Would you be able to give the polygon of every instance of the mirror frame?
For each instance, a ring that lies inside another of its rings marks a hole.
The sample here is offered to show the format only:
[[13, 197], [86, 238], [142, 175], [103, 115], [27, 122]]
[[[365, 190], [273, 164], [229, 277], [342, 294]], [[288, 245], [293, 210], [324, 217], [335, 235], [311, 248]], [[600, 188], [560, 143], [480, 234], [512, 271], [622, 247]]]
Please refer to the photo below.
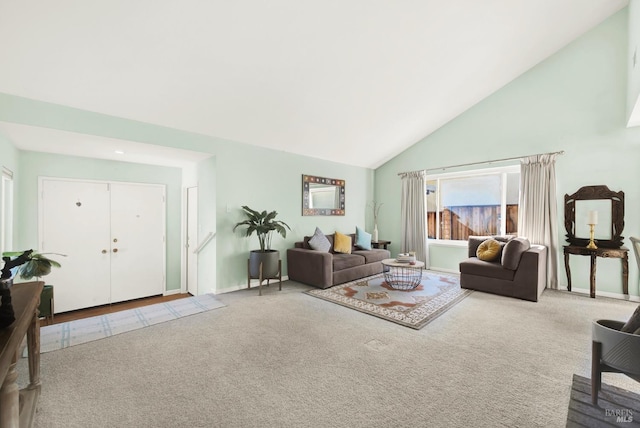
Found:
[[606, 185], [598, 185], [596, 186], [587, 186], [581, 187], [578, 191], [571, 195], [565, 194], [564, 198], [565, 206], [565, 220], [566, 238], [570, 245], [582, 246], [586, 247], [589, 242], [589, 238], [580, 238], [575, 236], [575, 202], [579, 200], [611, 200], [611, 235], [612, 239], [606, 240], [600, 239], [596, 240], [599, 247], [608, 248], [620, 248], [623, 244], [623, 236], [621, 235], [624, 227], [624, 191], [615, 192], [610, 190]]
[[[302, 175], [302, 216], [345, 216], [345, 180], [328, 178], [308, 175]], [[340, 196], [339, 201], [339, 207], [335, 208], [309, 208], [310, 193], [309, 189], [310, 183], [324, 184], [338, 187]]]

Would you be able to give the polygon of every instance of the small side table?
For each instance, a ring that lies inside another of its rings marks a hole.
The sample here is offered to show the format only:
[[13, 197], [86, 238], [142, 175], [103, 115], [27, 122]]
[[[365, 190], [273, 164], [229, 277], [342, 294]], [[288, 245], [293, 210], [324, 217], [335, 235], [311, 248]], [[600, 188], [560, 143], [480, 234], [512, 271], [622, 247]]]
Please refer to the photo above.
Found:
[[596, 265], [597, 257], [608, 258], [620, 258], [622, 263], [623, 294], [628, 295], [628, 250], [626, 247], [614, 248], [605, 248], [589, 249], [585, 247], [572, 245], [564, 246], [564, 259], [565, 267], [568, 283], [568, 291], [571, 291], [571, 275], [569, 263], [569, 257], [571, 254], [575, 255], [590, 256], [590, 297], [595, 299], [596, 287]]
[[385, 280], [391, 287], [397, 290], [412, 290], [416, 288], [420, 285], [422, 277], [422, 269], [425, 265], [425, 263], [417, 260], [414, 264], [397, 262], [396, 259], [384, 259], [381, 263], [388, 269], [383, 272]]
[[391, 241], [381, 240], [377, 240], [379, 241], [372, 241], [372, 248], [381, 249], [389, 249], [387, 248], [391, 243]]

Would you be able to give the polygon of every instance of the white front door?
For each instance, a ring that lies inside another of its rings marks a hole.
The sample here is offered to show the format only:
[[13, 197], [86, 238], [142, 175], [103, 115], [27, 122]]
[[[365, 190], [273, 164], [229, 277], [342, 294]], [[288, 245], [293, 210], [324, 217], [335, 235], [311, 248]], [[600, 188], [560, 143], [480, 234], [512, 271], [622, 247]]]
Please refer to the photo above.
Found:
[[111, 263], [111, 303], [134, 299], [148, 296], [162, 294], [165, 288], [165, 256], [164, 215], [158, 215], [165, 212], [164, 186], [129, 184], [117, 184], [111, 183], [111, 235], [110, 239]]
[[56, 313], [154, 295], [162, 294], [165, 288], [164, 186], [48, 179], [42, 179], [41, 252], [65, 253], [68, 257], [50, 256], [60, 262], [62, 266], [43, 279], [54, 287], [55, 309]]
[[61, 262], [62, 268], [53, 268], [51, 274], [44, 278], [47, 284], [54, 284], [55, 312], [62, 312], [110, 303], [110, 234], [109, 230], [110, 212], [108, 183], [89, 183], [76, 181], [42, 180], [42, 200], [41, 223], [42, 241], [40, 251], [66, 254], [67, 257], [51, 255], [51, 259]]
[[198, 207], [198, 187], [192, 187], [187, 189], [187, 239], [186, 252], [187, 274], [187, 292], [193, 295], [198, 295], [197, 270], [197, 254], [194, 252], [199, 244], [198, 237], [198, 217], [197, 213]]

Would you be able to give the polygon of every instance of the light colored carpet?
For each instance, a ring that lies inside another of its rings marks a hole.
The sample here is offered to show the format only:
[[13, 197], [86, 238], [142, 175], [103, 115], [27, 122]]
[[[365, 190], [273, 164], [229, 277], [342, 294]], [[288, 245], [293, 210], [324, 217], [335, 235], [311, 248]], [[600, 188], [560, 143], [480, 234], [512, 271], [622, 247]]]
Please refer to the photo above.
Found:
[[122, 311], [56, 324], [41, 327], [41, 353], [47, 352], [104, 338], [187, 316], [226, 306], [211, 294], [199, 295]]
[[[545, 291], [538, 303], [475, 292], [420, 330], [414, 330], [304, 294], [311, 288], [288, 280], [280, 293], [274, 286], [265, 290], [260, 298], [255, 288], [217, 296], [227, 307], [41, 355], [42, 389], [35, 427], [350, 427], [565, 427], [573, 373], [589, 377], [591, 348], [591, 322], [598, 318], [627, 320], [638, 304], [598, 297], [594, 299], [565, 292]], [[620, 375], [604, 373], [603, 382], [637, 392], [639, 384]], [[19, 360], [20, 381], [28, 380], [26, 359]]]
[[324, 289], [314, 289], [307, 292], [308, 294], [375, 316], [412, 328], [420, 329], [471, 293], [473, 291], [460, 288], [459, 275], [450, 274], [431, 271], [425, 271], [422, 275], [420, 285], [414, 289], [404, 290], [396, 290], [386, 282], [384, 275], [380, 274]]

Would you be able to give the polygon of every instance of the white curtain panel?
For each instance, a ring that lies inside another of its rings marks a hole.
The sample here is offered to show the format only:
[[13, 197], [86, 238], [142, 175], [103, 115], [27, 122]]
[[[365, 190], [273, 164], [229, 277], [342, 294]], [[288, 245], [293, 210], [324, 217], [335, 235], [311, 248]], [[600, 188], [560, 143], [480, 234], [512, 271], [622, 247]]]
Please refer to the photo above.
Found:
[[558, 239], [556, 187], [555, 161], [557, 154], [544, 154], [526, 157], [521, 159], [521, 189], [519, 207], [518, 234], [529, 239], [532, 243], [546, 246], [548, 250], [547, 269], [547, 288], [558, 289], [557, 271]]
[[424, 262], [427, 269], [429, 268], [429, 258], [427, 240], [426, 207], [426, 171], [415, 171], [402, 174], [401, 217], [402, 224], [401, 251], [404, 252], [415, 251], [417, 260]]

